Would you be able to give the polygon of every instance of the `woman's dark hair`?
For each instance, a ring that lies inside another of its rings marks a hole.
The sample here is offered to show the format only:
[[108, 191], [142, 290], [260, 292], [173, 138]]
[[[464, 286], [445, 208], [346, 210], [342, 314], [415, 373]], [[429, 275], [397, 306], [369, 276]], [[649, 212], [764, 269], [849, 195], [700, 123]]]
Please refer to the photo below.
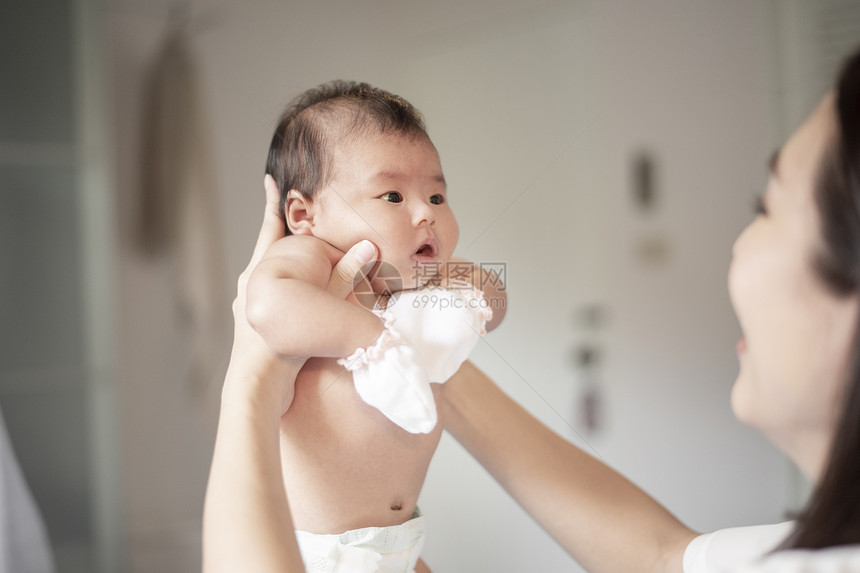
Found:
[[[815, 194], [821, 222], [822, 248], [815, 261], [817, 271], [828, 287], [839, 297], [860, 293], [860, 49], [846, 60], [835, 90], [835, 131], [819, 163]], [[784, 544], [785, 548], [817, 548], [860, 543], [860, 333], [855, 333], [851, 365], [843, 398], [844, 406], [836, 426], [827, 464], [808, 504], [798, 518], [796, 529]]]
[[421, 113], [403, 98], [364, 83], [335, 80], [305, 91], [290, 102], [281, 117], [271, 142], [265, 171], [276, 180], [280, 192], [281, 212], [283, 213], [287, 192], [297, 190], [305, 196], [311, 198], [330, 181], [333, 170], [332, 159], [334, 143], [341, 138], [365, 135], [373, 131], [380, 133], [392, 132], [417, 137], [428, 137]]

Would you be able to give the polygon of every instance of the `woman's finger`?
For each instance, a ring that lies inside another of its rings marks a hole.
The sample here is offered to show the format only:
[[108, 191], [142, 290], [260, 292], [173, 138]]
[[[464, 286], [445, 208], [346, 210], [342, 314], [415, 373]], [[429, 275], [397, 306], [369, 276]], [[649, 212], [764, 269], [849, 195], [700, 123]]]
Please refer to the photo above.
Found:
[[278, 240], [285, 236], [285, 223], [280, 213], [280, 197], [277, 184], [269, 174], [266, 174], [264, 181], [264, 186], [266, 194], [266, 205], [262, 224], [250, 263], [248, 268], [254, 268], [268, 248]]
[[345, 298], [354, 288], [357, 277], [362, 276], [372, 267], [366, 263], [376, 260], [378, 251], [374, 244], [368, 240], [363, 240], [349, 249], [333, 269], [328, 288], [328, 292], [340, 298]]

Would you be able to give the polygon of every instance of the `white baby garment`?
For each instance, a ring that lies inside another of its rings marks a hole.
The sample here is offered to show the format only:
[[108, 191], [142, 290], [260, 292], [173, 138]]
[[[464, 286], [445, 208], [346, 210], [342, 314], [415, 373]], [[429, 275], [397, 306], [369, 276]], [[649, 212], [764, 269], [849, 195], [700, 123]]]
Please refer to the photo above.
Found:
[[366, 403], [377, 408], [392, 421], [411, 433], [428, 433], [436, 426], [437, 414], [429, 382], [443, 383], [453, 375], [475, 346], [492, 314], [481, 292], [469, 284], [450, 288], [427, 286], [420, 289], [395, 293], [385, 310], [378, 308], [373, 311], [385, 320], [385, 329], [375, 343], [366, 349], [359, 348], [351, 356], [337, 361], [351, 371], [357, 392]]
[[394, 315], [399, 332], [421, 355], [430, 382], [442, 383], [448, 380], [468, 357], [482, 335], [486, 333], [485, 325], [492, 317], [492, 312], [482, 292], [469, 283], [457, 283], [447, 288], [432, 286], [397, 293], [387, 309]]

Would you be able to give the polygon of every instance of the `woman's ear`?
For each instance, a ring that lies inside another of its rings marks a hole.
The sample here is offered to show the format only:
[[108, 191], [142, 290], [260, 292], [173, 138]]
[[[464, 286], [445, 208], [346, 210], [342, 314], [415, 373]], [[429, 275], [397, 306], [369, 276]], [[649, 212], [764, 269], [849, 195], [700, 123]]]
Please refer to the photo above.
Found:
[[292, 234], [301, 235], [311, 235], [314, 224], [314, 205], [310, 198], [305, 196], [298, 191], [293, 189], [287, 193], [284, 207], [286, 224]]

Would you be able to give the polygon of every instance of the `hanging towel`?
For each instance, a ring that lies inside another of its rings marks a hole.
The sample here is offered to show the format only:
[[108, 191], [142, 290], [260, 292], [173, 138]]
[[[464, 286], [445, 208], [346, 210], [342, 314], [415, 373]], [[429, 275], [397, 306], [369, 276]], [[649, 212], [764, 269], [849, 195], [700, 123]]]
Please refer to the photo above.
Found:
[[218, 387], [229, 345], [231, 297], [227, 288], [215, 176], [197, 71], [189, 44], [189, 35], [178, 25], [168, 36], [165, 46], [155, 61], [147, 92], [143, 124], [145, 136], [143, 149], [139, 245], [142, 251], [154, 257], [170, 258], [177, 287], [176, 314], [186, 339], [187, 374], [194, 396], [203, 399], [212, 387]]

